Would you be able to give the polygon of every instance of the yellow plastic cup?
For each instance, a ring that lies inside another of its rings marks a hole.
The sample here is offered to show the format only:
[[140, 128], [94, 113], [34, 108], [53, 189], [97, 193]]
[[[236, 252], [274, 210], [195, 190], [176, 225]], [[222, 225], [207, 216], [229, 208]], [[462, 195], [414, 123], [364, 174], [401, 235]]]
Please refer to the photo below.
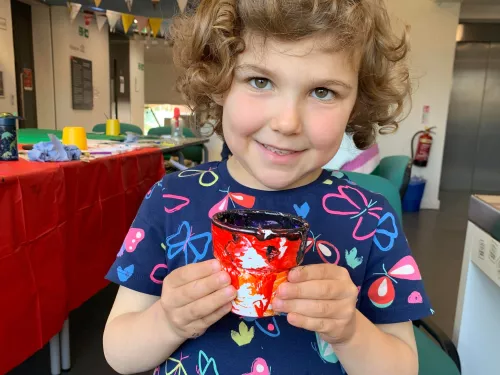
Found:
[[116, 136], [120, 135], [120, 123], [118, 119], [108, 119], [106, 122], [106, 135], [111, 136]]
[[81, 127], [64, 127], [63, 130], [62, 143], [66, 145], [72, 145], [76, 146], [81, 150], [87, 150], [88, 146], [87, 145], [87, 138], [85, 128]]

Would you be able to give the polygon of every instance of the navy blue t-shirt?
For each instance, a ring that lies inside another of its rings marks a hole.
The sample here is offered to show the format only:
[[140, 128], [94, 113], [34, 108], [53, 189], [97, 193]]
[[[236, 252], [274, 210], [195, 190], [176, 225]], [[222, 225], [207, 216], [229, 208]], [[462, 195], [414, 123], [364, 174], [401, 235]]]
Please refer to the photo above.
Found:
[[[314, 182], [303, 187], [282, 191], [262, 191], [242, 186], [229, 175], [226, 162], [213, 162], [185, 171], [167, 175], [148, 191], [115, 262], [107, 275], [108, 279], [126, 287], [143, 293], [161, 296], [162, 281], [169, 272], [187, 264], [213, 259], [210, 215], [220, 210], [248, 208], [273, 210], [297, 215], [306, 219], [310, 225], [308, 245], [303, 264], [334, 263], [348, 270], [353, 281], [360, 290], [357, 305], [358, 310], [375, 324], [384, 324], [411, 321], [430, 315], [432, 311], [419, 272], [396, 214], [383, 196], [368, 191], [357, 186], [338, 172], [331, 173], [326, 171]], [[345, 373], [331, 347], [315, 333], [291, 326], [284, 315], [259, 319], [241, 317], [230, 313], [198, 338], [187, 340], [154, 374], [221, 375], [262, 375], [321, 374], [336, 375]]]

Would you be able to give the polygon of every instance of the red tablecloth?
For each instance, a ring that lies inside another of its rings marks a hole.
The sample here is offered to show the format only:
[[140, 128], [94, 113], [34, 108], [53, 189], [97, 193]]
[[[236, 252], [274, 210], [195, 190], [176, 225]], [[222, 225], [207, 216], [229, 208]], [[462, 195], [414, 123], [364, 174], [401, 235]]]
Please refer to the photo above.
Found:
[[77, 162], [57, 163], [38, 163], [25, 161], [0, 163], [0, 375], [23, 361], [46, 344], [61, 328], [70, 311], [78, 307], [107, 284], [104, 278], [116, 255], [141, 202], [148, 189], [164, 174], [162, 153], [153, 149], [149, 149], [96, 160], [90, 163]]

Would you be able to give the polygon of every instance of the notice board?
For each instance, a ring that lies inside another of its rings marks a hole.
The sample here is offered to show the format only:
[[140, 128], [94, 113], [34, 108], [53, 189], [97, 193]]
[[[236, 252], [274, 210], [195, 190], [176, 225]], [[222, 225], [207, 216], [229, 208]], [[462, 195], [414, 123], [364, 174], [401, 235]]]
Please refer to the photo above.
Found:
[[73, 109], [82, 110], [93, 110], [93, 94], [92, 71], [92, 61], [71, 56], [71, 73], [72, 95], [72, 105]]

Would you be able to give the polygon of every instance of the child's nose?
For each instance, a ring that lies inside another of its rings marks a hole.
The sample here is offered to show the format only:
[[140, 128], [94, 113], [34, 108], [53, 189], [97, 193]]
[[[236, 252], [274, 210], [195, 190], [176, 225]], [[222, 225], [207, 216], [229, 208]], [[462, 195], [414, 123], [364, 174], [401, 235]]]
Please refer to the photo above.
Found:
[[276, 115], [271, 122], [270, 126], [272, 130], [280, 133], [284, 135], [290, 135], [299, 134], [302, 129], [302, 122], [300, 112], [300, 105], [296, 100], [291, 100], [288, 102], [283, 104], [283, 106], [278, 110]]

